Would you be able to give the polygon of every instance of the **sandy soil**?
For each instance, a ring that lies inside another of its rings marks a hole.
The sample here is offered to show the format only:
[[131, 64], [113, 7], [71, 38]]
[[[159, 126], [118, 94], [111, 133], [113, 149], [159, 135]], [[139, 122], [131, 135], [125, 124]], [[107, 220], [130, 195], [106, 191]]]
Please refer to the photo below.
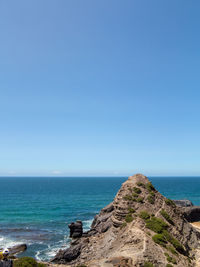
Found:
[[190, 224], [193, 226], [198, 230], [200, 230], [200, 222], [194, 222]]

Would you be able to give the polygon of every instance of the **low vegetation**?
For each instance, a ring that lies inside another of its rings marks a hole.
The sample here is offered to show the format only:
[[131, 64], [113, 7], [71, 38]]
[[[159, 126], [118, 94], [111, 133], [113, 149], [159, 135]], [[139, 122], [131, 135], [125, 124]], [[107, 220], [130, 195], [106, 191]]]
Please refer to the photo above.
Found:
[[172, 254], [177, 255], [178, 254], [176, 250], [173, 248], [175, 247], [169, 246], [167, 248]]
[[133, 218], [131, 214], [127, 214], [125, 218], [125, 220], [128, 224], [129, 223], [133, 221]]
[[165, 199], [165, 203], [169, 206], [175, 207], [175, 203], [170, 199]]
[[171, 244], [179, 253], [184, 254], [185, 254], [185, 251], [183, 247], [177, 239], [170, 235], [171, 234], [167, 231], [163, 231], [163, 234], [168, 242], [171, 243]]
[[166, 267], [173, 267], [173, 265], [169, 264], [167, 264]]
[[125, 200], [130, 201], [132, 200], [132, 196], [130, 195], [126, 195], [122, 198]]
[[137, 186], [142, 187], [144, 188], [145, 186], [145, 184], [141, 182], [137, 182], [137, 184], [136, 182]]
[[14, 261], [14, 267], [46, 267], [48, 266], [42, 263], [36, 263], [38, 262], [34, 259], [30, 257], [24, 257], [20, 258]]
[[121, 229], [127, 226], [127, 223], [125, 222], [124, 221], [120, 227]]
[[166, 247], [167, 242], [163, 234], [157, 234], [152, 237], [152, 238], [154, 242], [164, 247]]
[[136, 187], [133, 187], [133, 191], [137, 194], [140, 194], [141, 192], [140, 188]]
[[145, 211], [141, 211], [139, 215], [139, 217], [146, 221], [146, 220], [150, 219], [150, 215]]
[[154, 204], [155, 202], [155, 197], [151, 195], [150, 194], [147, 198], [147, 199], [150, 204]]
[[155, 191], [155, 189], [151, 182], [149, 182], [145, 185], [146, 187], [146, 189], [150, 192]]
[[174, 254], [177, 254], [176, 250], [177, 251], [180, 253], [185, 255], [185, 251], [184, 248], [179, 241], [170, 234], [167, 230], [169, 226], [169, 225], [160, 218], [154, 217], [149, 218], [151, 219], [145, 219], [145, 215], [146, 214], [142, 215], [146, 223], [146, 227], [156, 233], [158, 233], [152, 237], [153, 241], [158, 244], [165, 247], [168, 241], [173, 247], [170, 246], [166, 248]]
[[156, 233], [161, 233], [168, 228], [168, 224], [166, 223], [161, 219], [156, 217], [152, 217], [152, 218], [146, 221], [146, 227], [155, 232]]
[[155, 193], [152, 191], [148, 193], [150, 194], [150, 195], [154, 197], [155, 197]]
[[128, 209], [129, 213], [132, 213], [130, 214], [135, 213], [135, 209], [134, 209], [130, 207]]
[[143, 203], [144, 198], [140, 197], [139, 197], [135, 200], [139, 203]]
[[132, 193], [132, 195], [135, 199], [136, 198], [139, 196], [137, 193]]
[[175, 264], [177, 264], [176, 259], [170, 256], [169, 254], [165, 253], [166, 258], [168, 262]]
[[144, 267], [154, 267], [154, 265], [150, 262], [145, 262], [144, 265]]
[[172, 219], [167, 212], [163, 209], [162, 208], [161, 212], [160, 212], [163, 217], [172, 225], [174, 225], [174, 223]]

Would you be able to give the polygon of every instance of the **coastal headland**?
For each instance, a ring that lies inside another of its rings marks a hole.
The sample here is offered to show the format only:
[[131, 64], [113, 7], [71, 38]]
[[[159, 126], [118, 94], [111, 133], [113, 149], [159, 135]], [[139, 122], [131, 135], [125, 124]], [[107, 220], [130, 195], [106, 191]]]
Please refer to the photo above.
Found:
[[90, 230], [82, 235], [81, 237], [72, 239], [71, 245], [68, 249], [60, 250], [52, 260], [52, 263], [57, 264], [73, 266], [104, 267], [129, 267], [133, 266], [156, 267], [167, 267], [176, 266], [180, 267], [185, 266], [190, 267], [197, 266], [199, 249], [200, 233], [186, 218], [185, 208], [178, 206], [171, 200], [166, 198], [159, 193], [145, 176], [141, 174], [137, 174], [129, 177], [127, 181], [123, 183], [113, 202], [101, 210], [95, 217]]

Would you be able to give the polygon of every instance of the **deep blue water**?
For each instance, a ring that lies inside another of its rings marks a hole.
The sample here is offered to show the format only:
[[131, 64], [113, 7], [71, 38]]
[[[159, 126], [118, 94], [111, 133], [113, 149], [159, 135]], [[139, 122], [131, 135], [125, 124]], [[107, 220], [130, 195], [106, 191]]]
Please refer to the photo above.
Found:
[[[28, 249], [24, 255], [34, 256], [38, 259], [47, 260], [51, 258], [59, 248], [68, 246], [69, 242], [68, 235], [69, 233], [67, 225], [72, 221], [79, 219], [83, 221], [85, 230], [89, 229], [93, 216], [98, 213], [100, 209], [111, 202], [122, 184], [127, 178], [112, 177], [78, 178], [57, 178], [40, 178], [36, 177], [32, 178], [6, 178], [0, 177], [0, 184], [0, 247], [10, 246], [11, 245], [24, 242], [28, 244]], [[152, 182], [159, 191], [168, 198], [177, 199], [190, 199], [195, 205], [200, 205], [200, 177], [151, 177]]]

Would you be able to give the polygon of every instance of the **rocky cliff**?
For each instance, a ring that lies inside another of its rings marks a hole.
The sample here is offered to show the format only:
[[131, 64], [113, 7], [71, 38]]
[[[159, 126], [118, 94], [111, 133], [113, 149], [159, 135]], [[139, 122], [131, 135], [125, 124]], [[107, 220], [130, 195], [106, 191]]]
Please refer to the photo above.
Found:
[[95, 217], [89, 232], [83, 234], [82, 238], [74, 239], [71, 243], [71, 247], [65, 250], [60, 250], [52, 261], [58, 263], [64, 263], [72, 266], [83, 265], [90, 267], [130, 267], [134, 266], [155, 267], [168, 267], [172, 266], [187, 267], [194, 266], [195, 249], [199, 246], [200, 234], [189, 224], [184, 215], [181, 208], [176, 206], [173, 201], [167, 199], [159, 193], [145, 176], [138, 174], [137, 175], [129, 177], [127, 181], [123, 183], [113, 202], [106, 207]]

